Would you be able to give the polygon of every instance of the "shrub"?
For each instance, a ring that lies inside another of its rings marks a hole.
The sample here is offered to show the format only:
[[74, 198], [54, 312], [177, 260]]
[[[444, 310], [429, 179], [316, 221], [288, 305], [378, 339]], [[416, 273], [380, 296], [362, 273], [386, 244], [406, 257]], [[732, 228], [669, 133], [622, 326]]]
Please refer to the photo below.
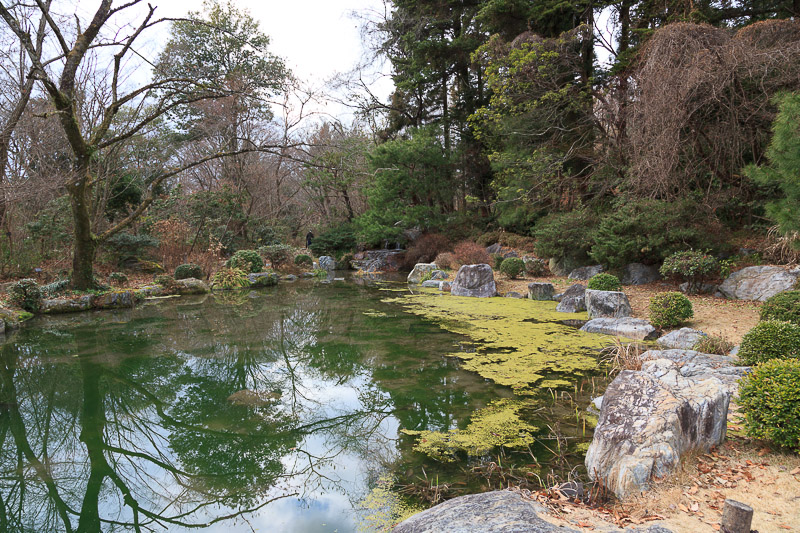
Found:
[[174, 276], [174, 280], [190, 279], [188, 278], [203, 279], [204, 277], [204, 273], [202, 267], [196, 264], [189, 263], [180, 265], [175, 269]]
[[537, 223], [533, 232], [536, 243], [534, 247], [536, 254], [541, 257], [552, 258], [559, 260], [566, 259], [571, 262], [586, 263], [589, 258], [589, 253], [594, 243], [594, 236], [599, 219], [595, 214], [586, 209], [581, 208], [569, 212], [550, 215], [544, 218]]
[[229, 268], [240, 269], [246, 273], [251, 273], [262, 272], [264, 269], [264, 262], [260, 254], [254, 250], [239, 250], [228, 260], [226, 264]]
[[152, 236], [144, 234], [134, 234], [126, 232], [119, 232], [114, 235], [104, 242], [104, 246], [109, 250], [117, 263], [121, 263], [127, 259], [143, 257], [149, 251], [159, 246], [159, 240]]
[[11, 303], [15, 306], [32, 313], [36, 312], [40, 309], [42, 300], [42, 293], [38, 284], [35, 279], [24, 279], [12, 284], [8, 290]]
[[353, 269], [352, 262], [356, 259], [352, 253], [347, 253], [343, 255], [337, 261], [337, 268], [341, 270], [348, 270]]
[[681, 324], [683, 321], [693, 317], [693, 310], [691, 302], [687, 297], [679, 292], [666, 292], [657, 294], [650, 299], [649, 309], [650, 315], [650, 322], [657, 328], [675, 327]]
[[458, 262], [463, 265], [474, 264], [489, 264], [491, 259], [485, 248], [471, 241], [462, 241], [456, 245], [453, 252]]
[[773, 320], [767, 320], [758, 324], [743, 337], [738, 356], [745, 364], [752, 365], [776, 359], [800, 358], [800, 326], [792, 323]]
[[294, 259], [294, 264], [300, 266], [313, 266], [313, 261], [312, 257], [306, 254], [298, 254]]
[[313, 253], [318, 256], [326, 255], [337, 256], [343, 253], [353, 251], [357, 243], [355, 229], [352, 224], [344, 224], [339, 226], [330, 228], [324, 231], [313, 239], [310, 248]]
[[752, 437], [768, 439], [780, 446], [800, 450], [800, 360], [796, 359], [770, 361], [758, 366], [740, 381], [739, 404], [745, 417], [745, 427], [747, 434]]
[[619, 279], [614, 275], [606, 273], [600, 273], [590, 278], [587, 284], [587, 289], [606, 291], [620, 291], [622, 287]]
[[454, 254], [450, 252], [445, 252], [437, 255], [434, 262], [439, 269], [451, 269], [455, 268], [458, 264]]
[[252, 287], [256, 288], [269, 287], [277, 285], [279, 280], [277, 274], [271, 272], [266, 275], [262, 275], [256, 276], [251, 284]]
[[417, 239], [413, 243], [408, 249], [405, 256], [405, 266], [410, 269], [418, 263], [426, 263], [433, 262], [438, 255], [443, 252], [448, 252], [452, 250], [452, 245], [449, 239], [442, 234], [434, 233], [427, 233], [422, 235]]
[[734, 347], [734, 343], [722, 336], [708, 335], [706, 336], [702, 336], [695, 344], [692, 349], [702, 353], [722, 355], [727, 355]]
[[500, 271], [511, 279], [516, 279], [518, 275], [524, 271], [524, 263], [522, 259], [513, 257], [504, 259], [500, 266]]
[[761, 320], [776, 320], [794, 323], [800, 325], [800, 291], [794, 290], [777, 294], [769, 298], [764, 302], [760, 311], [760, 316]]
[[259, 248], [259, 253], [269, 260], [273, 267], [279, 265], [286, 264], [293, 257], [293, 249], [291, 246], [283, 244], [277, 244], [273, 245], [263, 246]]
[[227, 267], [221, 269], [214, 274], [213, 281], [213, 288], [230, 289], [236, 289], [248, 287], [250, 286], [247, 273], [238, 268], [233, 268]]
[[675, 253], [666, 258], [660, 269], [661, 275], [667, 278], [683, 280], [688, 283], [688, 293], [695, 293], [702, 285], [704, 281], [718, 274], [720, 269], [719, 264], [714, 257], [703, 252], [690, 250]]
[[542, 259], [533, 257], [523, 258], [525, 269], [527, 274], [533, 277], [541, 277], [547, 273], [548, 269], [547, 263]]
[[121, 272], [112, 272], [109, 276], [109, 281], [114, 284], [121, 285], [128, 282], [128, 276]]
[[154, 279], [154, 283], [161, 286], [165, 288], [170, 288], [174, 286], [174, 278], [171, 276], [166, 274], [157, 275]]
[[689, 200], [670, 202], [655, 200], [641, 200], [635, 201], [623, 200], [616, 209], [605, 216], [598, 226], [594, 236], [595, 242], [591, 249], [591, 256], [596, 261], [612, 269], [616, 268], [620, 269], [630, 263], [657, 264], [674, 253], [691, 248], [698, 249], [712, 248], [721, 232], [718, 222], [711, 215], [703, 215], [708, 211], [696, 203]]
[[505, 259], [502, 254], [491, 254], [491, 257], [493, 261], [493, 267], [495, 270], [499, 270], [502, 264]]
[[62, 279], [45, 285], [39, 286], [43, 297], [51, 298], [65, 291], [69, 288], [71, 280], [69, 279]]

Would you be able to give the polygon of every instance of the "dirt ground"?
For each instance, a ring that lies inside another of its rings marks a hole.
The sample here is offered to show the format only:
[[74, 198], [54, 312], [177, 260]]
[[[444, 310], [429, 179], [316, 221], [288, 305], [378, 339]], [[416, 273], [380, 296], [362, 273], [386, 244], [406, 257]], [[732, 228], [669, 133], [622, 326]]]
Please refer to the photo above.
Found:
[[[761, 303], [757, 302], [729, 300], [706, 295], [693, 295], [689, 296], [693, 306], [695, 318], [685, 323], [685, 327], [698, 329], [708, 334], [722, 336], [735, 344], [741, 342], [742, 336], [758, 323]], [[626, 286], [622, 289], [628, 296], [635, 317], [647, 319], [649, 299], [656, 293], [677, 290], [675, 285], [664, 282], [657, 282], [646, 285], [634, 286]], [[533, 278], [510, 280], [499, 274], [495, 274], [498, 291], [502, 294], [514, 291], [526, 296], [528, 283], [536, 281], [553, 283], [557, 291], [562, 291], [577, 281], [559, 277]]]

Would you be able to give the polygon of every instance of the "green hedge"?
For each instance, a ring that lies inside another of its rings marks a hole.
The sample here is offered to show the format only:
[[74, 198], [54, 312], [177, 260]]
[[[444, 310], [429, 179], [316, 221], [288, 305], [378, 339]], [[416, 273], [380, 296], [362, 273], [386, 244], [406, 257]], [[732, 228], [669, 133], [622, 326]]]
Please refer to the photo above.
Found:
[[800, 358], [800, 326], [792, 323], [774, 320], [768, 320], [759, 323], [743, 337], [738, 354], [739, 358], [747, 364], [752, 365], [765, 362], [774, 359]]
[[739, 405], [745, 417], [745, 430], [751, 437], [768, 439], [781, 446], [800, 451], [800, 359], [775, 359], [758, 366], [740, 381], [739, 398]]

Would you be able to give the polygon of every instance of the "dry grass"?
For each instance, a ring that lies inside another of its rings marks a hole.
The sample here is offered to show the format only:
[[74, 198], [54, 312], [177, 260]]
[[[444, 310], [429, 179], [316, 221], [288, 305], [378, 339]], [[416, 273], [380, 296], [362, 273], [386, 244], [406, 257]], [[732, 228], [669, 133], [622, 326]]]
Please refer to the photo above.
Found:
[[624, 370], [641, 370], [642, 364], [641, 354], [648, 350], [648, 347], [639, 343], [623, 343], [620, 338], [614, 338], [614, 345], [608, 348], [603, 351], [603, 359], [610, 364], [612, 374], [616, 374]]

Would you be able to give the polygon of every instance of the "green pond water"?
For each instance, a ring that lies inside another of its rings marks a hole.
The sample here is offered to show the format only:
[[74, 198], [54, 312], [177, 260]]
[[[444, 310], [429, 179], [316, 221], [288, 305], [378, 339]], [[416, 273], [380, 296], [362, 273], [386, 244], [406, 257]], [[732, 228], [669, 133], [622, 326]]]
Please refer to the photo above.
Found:
[[[38, 318], [0, 344], [0, 532], [100, 531], [309, 532], [352, 532], [366, 529], [375, 507], [363, 504], [380, 480], [394, 479], [411, 503], [437, 483], [447, 483], [459, 493], [483, 490], [504, 482], [486, 473], [485, 465], [517, 461], [543, 476], [552, 470], [566, 471], [583, 460], [580, 451], [592, 436], [573, 401], [588, 382], [586, 372], [560, 391], [545, 390], [536, 401], [528, 394], [521, 416], [542, 429], [540, 439], [517, 460], [514, 455], [467, 457], [447, 464], [412, 450], [418, 438], [400, 431], [445, 431], [467, 427], [473, 414], [496, 402], [517, 401], [513, 390], [461, 368], [462, 362], [453, 352], [473, 352], [476, 346], [467, 336], [450, 331], [390, 300], [404, 294], [399, 285], [304, 281], [259, 291], [149, 301], [133, 310]], [[552, 437], [553, 430], [572, 437]]]

